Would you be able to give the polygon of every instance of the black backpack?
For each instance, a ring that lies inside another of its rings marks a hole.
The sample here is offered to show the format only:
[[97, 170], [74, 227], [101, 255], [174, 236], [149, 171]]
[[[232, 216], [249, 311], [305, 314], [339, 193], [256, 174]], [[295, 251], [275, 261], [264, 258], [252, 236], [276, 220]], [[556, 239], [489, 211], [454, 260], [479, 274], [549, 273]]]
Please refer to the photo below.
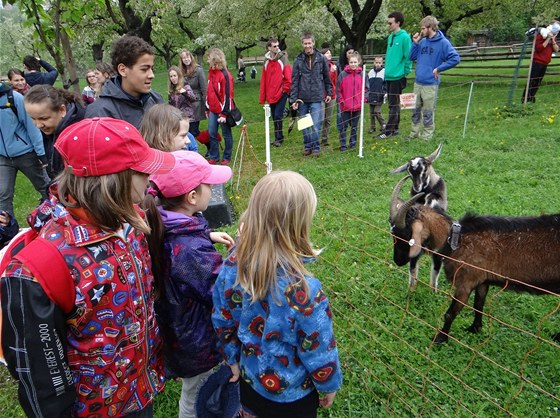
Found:
[[18, 111], [15, 105], [14, 97], [13, 92], [13, 88], [12, 88], [8, 86], [4, 83], [0, 83], [0, 97], [6, 94], [7, 96], [7, 103], [4, 105], [0, 105], [0, 109], [2, 109], [11, 108], [17, 119], [18, 115]]

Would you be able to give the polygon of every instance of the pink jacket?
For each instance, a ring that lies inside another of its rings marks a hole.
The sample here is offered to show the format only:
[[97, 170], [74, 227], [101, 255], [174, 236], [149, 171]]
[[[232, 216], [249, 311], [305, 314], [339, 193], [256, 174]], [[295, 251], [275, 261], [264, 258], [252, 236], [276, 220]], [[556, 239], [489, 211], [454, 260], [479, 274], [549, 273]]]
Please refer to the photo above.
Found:
[[362, 77], [361, 73], [363, 68], [359, 67], [354, 70], [351, 70], [349, 65], [347, 65], [344, 70], [339, 76], [337, 82], [337, 100], [340, 106], [341, 111], [359, 111], [362, 106], [362, 90], [364, 89]]

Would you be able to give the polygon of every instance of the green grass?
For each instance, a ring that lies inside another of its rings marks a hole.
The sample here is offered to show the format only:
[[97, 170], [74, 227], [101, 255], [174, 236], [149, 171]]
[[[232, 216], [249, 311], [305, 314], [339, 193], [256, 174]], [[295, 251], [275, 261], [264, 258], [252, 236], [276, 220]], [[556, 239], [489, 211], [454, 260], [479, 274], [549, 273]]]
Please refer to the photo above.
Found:
[[[293, 131], [283, 146], [271, 149], [273, 168], [295, 170], [306, 176], [314, 184], [319, 200], [313, 235], [315, 246], [325, 249], [311, 269], [323, 282], [333, 307], [335, 327], [344, 374], [344, 384], [331, 409], [319, 412], [321, 417], [426, 416], [557, 416], [560, 375], [557, 346], [550, 343], [550, 334], [560, 331], [560, 322], [556, 313], [560, 300], [552, 296], [541, 297], [491, 290], [485, 310], [492, 318], [485, 318], [483, 331], [475, 336], [464, 331], [472, 321], [472, 310], [465, 308], [453, 323], [452, 336], [457, 339], [441, 346], [432, 346], [431, 340], [450, 301], [450, 285], [444, 278], [440, 278], [440, 292], [434, 293], [429, 290], [429, 260], [425, 257], [421, 260], [420, 281], [417, 291], [410, 294], [407, 285], [407, 267], [397, 268], [392, 262], [392, 241], [387, 220], [389, 196], [399, 177], [388, 172], [413, 156], [430, 154], [441, 141], [445, 146], [434, 167], [448, 184], [450, 214], [456, 219], [467, 211], [503, 215], [531, 215], [560, 212], [559, 182], [560, 143], [556, 86], [547, 83], [540, 88], [535, 105], [505, 107], [510, 80], [474, 84], [465, 138], [463, 128], [471, 81], [444, 76], [436, 114], [436, 138], [430, 141], [407, 141], [411, 111], [402, 111], [401, 135], [388, 141], [375, 140], [370, 134], [365, 136], [363, 159], [354, 152], [341, 153], [333, 147], [338, 142], [336, 128], [331, 129], [330, 148], [324, 150], [320, 158], [311, 160], [303, 158], [301, 133]], [[236, 100], [248, 123], [248, 134], [240, 172], [238, 158], [229, 194], [237, 211], [242, 211], [254, 183], [265, 174], [263, 107], [258, 104], [258, 80], [249, 79], [246, 84], [235, 86]], [[176, 416], [180, 385], [171, 381], [166, 390], [156, 401], [156, 417]], [[34, 205], [36, 197], [27, 179], [18, 178], [15, 212], [21, 221]], [[0, 378], [0, 416], [24, 416], [13, 411], [14, 385]], [[158, 73], [156, 89], [164, 92], [165, 76]], [[514, 94], [516, 104], [520, 102], [521, 85]], [[238, 146], [240, 129], [236, 129], [234, 148]], [[555, 77], [545, 78], [546, 82], [558, 81]], [[235, 232], [236, 225], [226, 228], [231, 233]]]

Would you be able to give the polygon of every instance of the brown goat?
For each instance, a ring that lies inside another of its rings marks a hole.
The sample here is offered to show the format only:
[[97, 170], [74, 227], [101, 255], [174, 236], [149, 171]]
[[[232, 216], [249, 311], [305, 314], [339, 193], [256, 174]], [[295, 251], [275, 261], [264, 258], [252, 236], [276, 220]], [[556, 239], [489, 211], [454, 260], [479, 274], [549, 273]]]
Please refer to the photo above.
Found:
[[[482, 313], [490, 284], [510, 290], [524, 291], [536, 294], [560, 293], [560, 214], [535, 217], [509, 217], [466, 215], [457, 223], [443, 213], [424, 205], [403, 203], [397, 206], [391, 202], [391, 220], [393, 233], [398, 237], [395, 244], [395, 256], [398, 241], [408, 247], [410, 253], [419, 252], [421, 247], [437, 251], [445, 257], [443, 261], [446, 278], [455, 286], [453, 299], [445, 315], [443, 327], [434, 338], [434, 343], [442, 343], [448, 340], [448, 336], [453, 320], [466, 304], [471, 293], [475, 291], [474, 308], [474, 321], [467, 331], [478, 333], [482, 327]], [[393, 192], [393, 197], [398, 195], [398, 189], [403, 185], [401, 180]]]

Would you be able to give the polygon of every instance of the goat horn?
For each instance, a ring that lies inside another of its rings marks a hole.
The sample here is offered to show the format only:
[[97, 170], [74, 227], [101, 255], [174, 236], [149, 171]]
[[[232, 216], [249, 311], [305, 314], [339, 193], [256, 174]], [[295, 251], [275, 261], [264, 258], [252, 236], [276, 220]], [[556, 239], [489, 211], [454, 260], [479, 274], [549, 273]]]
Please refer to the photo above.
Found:
[[433, 163], [438, 157], [442, 149], [443, 145], [444, 144], [439, 144], [438, 148], [431, 154], [427, 157], [425, 158], [429, 163]]
[[[390, 208], [390, 218], [395, 227], [400, 228], [405, 228], [405, 222], [406, 214], [412, 205], [419, 199], [424, 196], [424, 193], [420, 193], [410, 198], [408, 201], [404, 202], [398, 197], [400, 191], [404, 182], [411, 176], [406, 176], [397, 183], [394, 189], [391, 197]], [[400, 206], [399, 207], [399, 202], [403, 202]]]
[[395, 174], [403, 172], [407, 170], [409, 162], [407, 162], [399, 167], [390, 171], [391, 174]]

